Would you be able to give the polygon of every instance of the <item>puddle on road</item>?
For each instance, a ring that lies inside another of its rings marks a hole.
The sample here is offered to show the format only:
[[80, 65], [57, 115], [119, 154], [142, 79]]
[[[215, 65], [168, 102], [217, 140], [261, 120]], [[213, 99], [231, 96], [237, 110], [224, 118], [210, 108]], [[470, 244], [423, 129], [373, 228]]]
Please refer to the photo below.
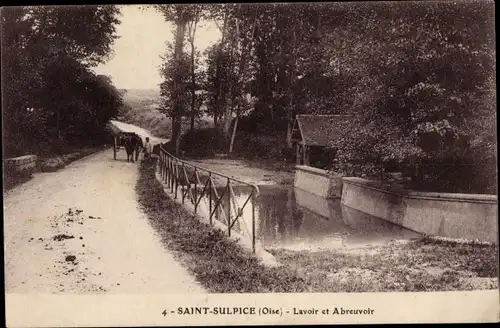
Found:
[[[328, 200], [316, 195], [292, 187], [259, 185], [260, 195], [256, 202], [255, 210], [256, 230], [257, 238], [265, 248], [281, 248], [293, 250], [336, 249], [346, 247], [361, 247], [386, 244], [394, 240], [401, 240], [417, 238], [420, 234], [383, 220], [345, 206], [340, 203], [340, 199], [334, 199]], [[250, 202], [243, 210], [243, 220], [235, 225], [237, 230], [251, 236], [252, 209]], [[233, 186], [238, 206], [242, 206], [249, 197], [250, 188], [241, 186]], [[223, 215], [219, 213], [216, 218], [223, 222]], [[223, 206], [227, 203], [227, 197], [224, 197]], [[218, 189], [219, 196], [224, 189]], [[207, 207], [207, 202], [199, 206]], [[236, 204], [230, 204], [233, 208]]]

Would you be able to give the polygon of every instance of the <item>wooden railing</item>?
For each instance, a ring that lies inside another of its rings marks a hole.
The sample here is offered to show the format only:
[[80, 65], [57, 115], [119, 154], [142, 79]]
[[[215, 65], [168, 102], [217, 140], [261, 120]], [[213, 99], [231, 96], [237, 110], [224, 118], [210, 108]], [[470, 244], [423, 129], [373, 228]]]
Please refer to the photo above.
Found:
[[[212, 226], [214, 218], [220, 222], [226, 225], [228, 235], [231, 236], [231, 232], [234, 231], [236, 224], [239, 223], [239, 233], [245, 235], [251, 239], [252, 246], [252, 250], [255, 254], [256, 242], [256, 232], [255, 211], [256, 201], [259, 195], [259, 188], [255, 185], [194, 165], [188, 162], [175, 157], [160, 146], [159, 166], [160, 174], [164, 182], [173, 194], [175, 198], [181, 197], [183, 204], [187, 199], [193, 205], [196, 214], [201, 202], [204, 201], [208, 208], [208, 219]], [[233, 188], [235, 184], [242, 185], [249, 188], [249, 194], [242, 206], [240, 207]], [[248, 228], [243, 218], [244, 209], [251, 206], [251, 228]], [[214, 182], [214, 178], [223, 179], [223, 183], [217, 184]]]

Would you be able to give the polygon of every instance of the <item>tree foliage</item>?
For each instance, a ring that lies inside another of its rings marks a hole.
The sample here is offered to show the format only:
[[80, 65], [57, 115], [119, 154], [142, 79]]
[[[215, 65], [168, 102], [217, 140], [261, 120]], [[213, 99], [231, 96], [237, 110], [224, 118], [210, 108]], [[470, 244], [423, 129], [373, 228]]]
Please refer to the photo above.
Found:
[[4, 125], [4, 150], [8, 156], [38, 150], [41, 144], [46, 144], [49, 149], [56, 150], [61, 143], [94, 140], [103, 137], [105, 123], [116, 114], [121, 103], [121, 97], [108, 78], [96, 75], [90, 68], [108, 59], [111, 52], [111, 45], [115, 37], [115, 25], [119, 23], [118, 10], [113, 6], [67, 6], [21, 7], [2, 8], [2, 106]]
[[[162, 67], [162, 74], [171, 80], [165, 82], [169, 85], [170, 91], [163, 91], [164, 94], [170, 94], [170, 98], [165, 99], [170, 102], [170, 111], [173, 122], [172, 138], [175, 143], [175, 151], [178, 156], [180, 149], [180, 141], [182, 130], [182, 117], [187, 114], [185, 99], [187, 82], [185, 78], [188, 74], [192, 83], [192, 70], [186, 70], [193, 65], [193, 61], [186, 65], [186, 59], [184, 51], [184, 44], [186, 35], [189, 31], [190, 23], [199, 19], [200, 11], [200, 5], [194, 5], [176, 4], [174, 5], [154, 5], [155, 9], [163, 15], [167, 21], [172, 22], [175, 27], [174, 36], [175, 34], [175, 43], [171, 52], [172, 56], [165, 59], [170, 62], [165, 65], [168, 67]], [[195, 38], [194, 34], [189, 37]]]
[[221, 31], [221, 39], [205, 53], [205, 88], [207, 108], [216, 121], [222, 118], [226, 137], [228, 120], [238, 112], [238, 106], [248, 93], [256, 100], [249, 113], [260, 134], [284, 135], [296, 114], [350, 114], [351, 120], [330, 148], [337, 149], [332, 168], [350, 174], [374, 176], [392, 166], [411, 170], [415, 182], [426, 176], [437, 181], [451, 177], [443, 172], [467, 173], [471, 177], [462, 180], [466, 186], [471, 181], [496, 180], [496, 158], [495, 81], [493, 73], [495, 67], [493, 6], [490, 1], [466, 1], [410, 2], [375, 2], [308, 4], [217, 4], [201, 6], [203, 17], [214, 22]]
[[[375, 5], [362, 20], [356, 20], [361, 25], [353, 32], [342, 30], [343, 38], [337, 33], [329, 34], [329, 40], [337, 46], [330, 49], [332, 58], [344, 56], [357, 59], [344, 61], [348, 65], [338, 65], [333, 71], [333, 76], [339, 75], [340, 68], [348, 69], [348, 74], [359, 81], [354, 88], [355, 102], [343, 111], [354, 116], [353, 121], [357, 123], [345, 128], [344, 138], [337, 140], [334, 146], [340, 150], [337, 160], [344, 168], [354, 161], [364, 162], [357, 173], [371, 173], [382, 170], [387, 164], [396, 163], [428, 168], [427, 172], [416, 172], [415, 180], [422, 179], [425, 173], [434, 174], [437, 166], [453, 170], [464, 164], [470, 169], [469, 176], [474, 177], [474, 166], [485, 172], [485, 163], [492, 163], [496, 160], [495, 140], [496, 136], [494, 82], [493, 72], [495, 67], [494, 54], [493, 11], [487, 2], [454, 3], [450, 2], [433, 2], [399, 6], [384, 4]], [[495, 180], [495, 169], [489, 164], [489, 178]]]

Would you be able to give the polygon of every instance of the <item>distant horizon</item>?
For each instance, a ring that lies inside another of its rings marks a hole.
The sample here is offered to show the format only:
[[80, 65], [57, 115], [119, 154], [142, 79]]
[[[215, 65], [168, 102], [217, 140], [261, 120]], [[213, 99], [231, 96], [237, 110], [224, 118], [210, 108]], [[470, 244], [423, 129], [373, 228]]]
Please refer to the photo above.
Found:
[[140, 88], [136, 87], [132, 88], [125, 88], [115, 87], [119, 90], [150, 90], [161, 91], [161, 89], [159, 88], [150, 87], [148, 88]]

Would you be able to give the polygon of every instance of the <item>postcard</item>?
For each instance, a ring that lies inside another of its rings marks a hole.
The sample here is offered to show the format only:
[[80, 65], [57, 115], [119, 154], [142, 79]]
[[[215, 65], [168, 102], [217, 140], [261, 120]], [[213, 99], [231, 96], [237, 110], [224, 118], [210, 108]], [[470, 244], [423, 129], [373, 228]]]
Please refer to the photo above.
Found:
[[498, 286], [498, 221], [494, 2], [466, 0], [459, 1], [114, 5], [21, 6], [2, 8], [2, 91], [4, 268], [7, 327], [182, 326], [499, 322], [500, 310]]

